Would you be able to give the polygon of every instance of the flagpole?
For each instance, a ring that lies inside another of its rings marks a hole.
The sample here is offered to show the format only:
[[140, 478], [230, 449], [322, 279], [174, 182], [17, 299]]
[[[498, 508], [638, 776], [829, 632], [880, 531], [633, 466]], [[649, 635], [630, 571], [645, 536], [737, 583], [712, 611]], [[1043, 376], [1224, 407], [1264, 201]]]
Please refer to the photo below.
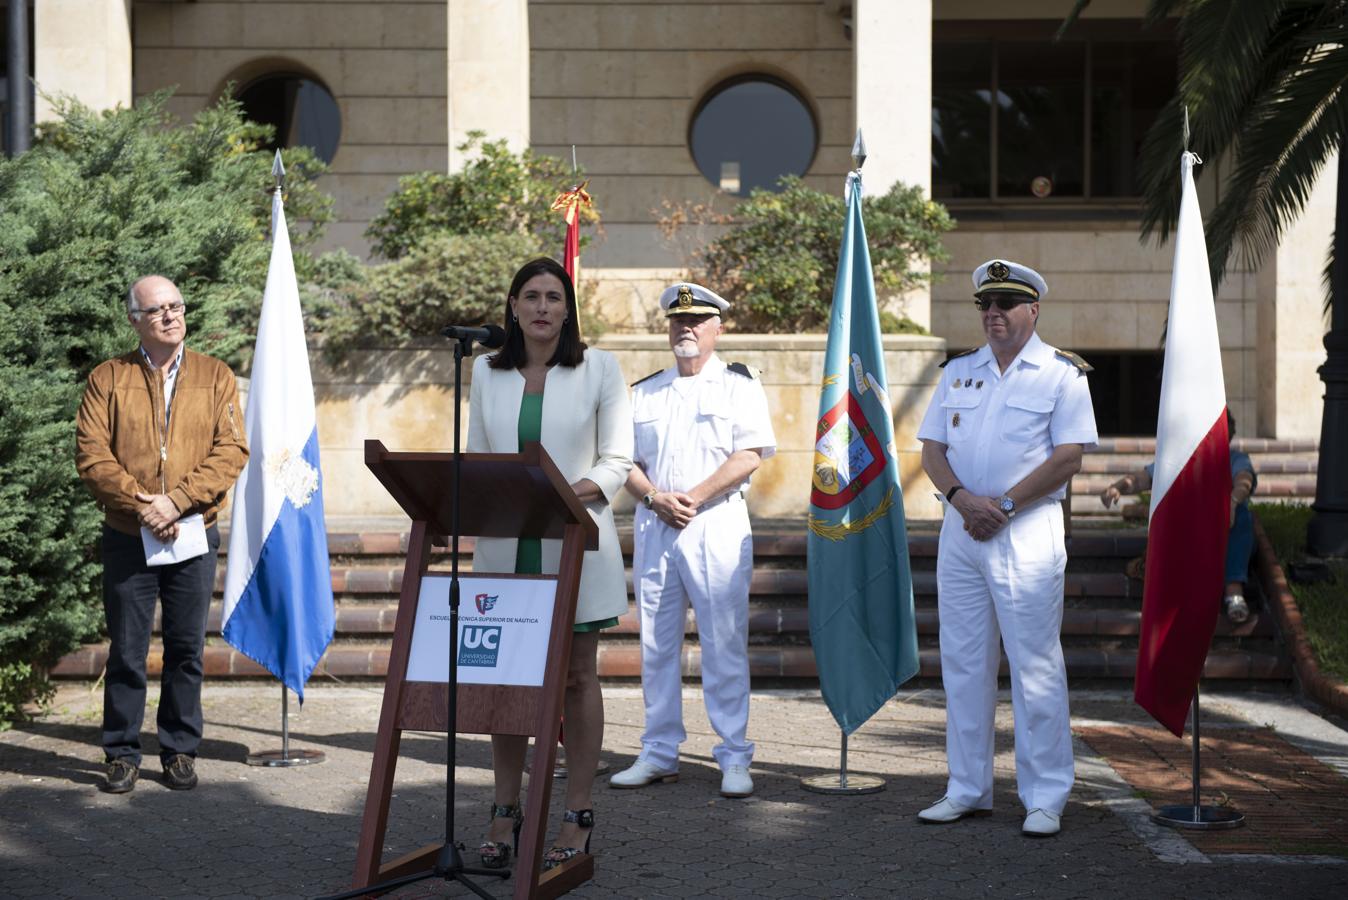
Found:
[[1192, 772], [1192, 803], [1162, 806], [1152, 817], [1153, 821], [1164, 826], [1194, 830], [1220, 830], [1241, 827], [1245, 819], [1244, 814], [1233, 808], [1201, 804], [1200, 739], [1200, 714], [1199, 691], [1196, 687], [1191, 708]]
[[[855, 795], [875, 793], [885, 790], [885, 781], [877, 776], [864, 774], [848, 774], [848, 754], [849, 740], [848, 733], [840, 728], [840, 759], [838, 772], [802, 777], [800, 783], [803, 789], [817, 793], [837, 795]], [[847, 190], [861, 190], [861, 169], [867, 156], [862, 130], [858, 127], [851, 154], [854, 167], [847, 180]]]
[[[291, 750], [289, 742], [288, 709], [288, 693], [285, 683], [281, 682], [281, 717], [282, 745], [280, 750], [267, 750], [246, 754], [245, 763], [252, 766], [273, 767], [294, 767], [315, 764], [325, 761], [326, 757], [324, 751], [313, 749], [301, 749]], [[271, 173], [276, 181], [271, 191], [277, 198], [283, 193], [285, 170], [279, 148], [275, 154]], [[276, 219], [274, 202], [271, 223], [272, 238], [275, 239]]]

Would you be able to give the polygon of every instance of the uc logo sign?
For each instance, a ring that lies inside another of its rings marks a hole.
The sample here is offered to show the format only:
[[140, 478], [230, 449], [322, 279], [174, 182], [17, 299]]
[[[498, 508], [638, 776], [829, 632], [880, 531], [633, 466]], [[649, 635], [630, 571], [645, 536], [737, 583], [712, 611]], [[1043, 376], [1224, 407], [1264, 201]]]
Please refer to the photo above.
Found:
[[500, 648], [501, 626], [481, 626], [465, 625], [462, 630], [462, 638], [458, 664], [462, 666], [483, 667], [496, 667]]

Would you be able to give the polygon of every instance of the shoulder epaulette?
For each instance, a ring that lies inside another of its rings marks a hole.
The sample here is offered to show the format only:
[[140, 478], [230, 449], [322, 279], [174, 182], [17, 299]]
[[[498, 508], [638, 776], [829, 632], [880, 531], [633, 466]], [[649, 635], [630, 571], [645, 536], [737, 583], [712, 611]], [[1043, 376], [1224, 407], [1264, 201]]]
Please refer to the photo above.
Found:
[[975, 353], [979, 348], [975, 347], [952, 356], [939, 364], [939, 368], [944, 368], [950, 361]]
[[1059, 349], [1055, 349], [1055, 355], [1067, 361], [1076, 367], [1083, 374], [1093, 371], [1093, 367], [1089, 364], [1079, 355], [1070, 351]]
[[759, 370], [743, 363], [735, 362], [727, 365], [727, 369], [735, 374], [754, 379], [758, 379], [760, 374]]
[[630, 387], [634, 387], [663, 373], [666, 370], [662, 369], [654, 372], [646, 376], [631, 384]]

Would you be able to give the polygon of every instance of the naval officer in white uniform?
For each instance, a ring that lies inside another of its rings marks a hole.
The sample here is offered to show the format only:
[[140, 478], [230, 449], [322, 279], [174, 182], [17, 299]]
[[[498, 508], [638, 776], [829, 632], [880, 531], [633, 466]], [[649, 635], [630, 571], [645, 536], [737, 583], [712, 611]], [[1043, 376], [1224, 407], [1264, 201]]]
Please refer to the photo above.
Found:
[[641, 753], [634, 765], [610, 778], [614, 788], [634, 788], [677, 778], [679, 745], [685, 740], [681, 701], [681, 651], [688, 603], [694, 608], [699, 637], [704, 701], [709, 719], [721, 740], [712, 752], [722, 772], [721, 795], [746, 798], [754, 790], [749, 770], [755, 745], [746, 739], [750, 685], [747, 646], [749, 585], [752, 572], [752, 540], [745, 496], [752, 473], [776, 448], [765, 392], [754, 371], [739, 363], [726, 364], [714, 353], [728, 302], [703, 286], [683, 282], [664, 290], [659, 301], [666, 312], [675, 365], [633, 385], [634, 463], [626, 487], [639, 500], [634, 525], [633, 579], [640, 620], [645, 727]]
[[1029, 836], [1055, 835], [1074, 780], [1066, 675], [1060, 640], [1066, 558], [1062, 501], [1067, 483], [1080, 468], [1083, 451], [1096, 445], [1097, 435], [1086, 374], [1091, 369], [1079, 356], [1048, 346], [1034, 331], [1048, 286], [1034, 269], [1004, 260], [991, 260], [974, 271], [974, 294], [988, 344], [949, 360], [920, 428], [924, 469], [946, 500], [937, 564], [942, 679], [947, 698], [947, 750], [949, 777], [945, 797], [918, 815], [921, 822], [944, 823], [991, 809], [993, 798], [993, 744], [1000, 633], [1008, 659], [1011, 678], [1018, 794], [1027, 812], [1022, 829]]

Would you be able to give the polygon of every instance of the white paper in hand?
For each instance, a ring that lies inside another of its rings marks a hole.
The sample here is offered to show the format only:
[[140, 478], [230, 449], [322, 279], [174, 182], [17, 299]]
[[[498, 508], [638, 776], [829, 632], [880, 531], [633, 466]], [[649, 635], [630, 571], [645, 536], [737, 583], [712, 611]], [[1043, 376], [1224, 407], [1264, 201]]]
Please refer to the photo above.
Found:
[[177, 538], [171, 542], [165, 543], [154, 536], [150, 529], [142, 526], [141, 533], [147, 566], [159, 566], [183, 562], [203, 555], [209, 550], [203, 516], [199, 513], [179, 519], [177, 523], [179, 530]]

